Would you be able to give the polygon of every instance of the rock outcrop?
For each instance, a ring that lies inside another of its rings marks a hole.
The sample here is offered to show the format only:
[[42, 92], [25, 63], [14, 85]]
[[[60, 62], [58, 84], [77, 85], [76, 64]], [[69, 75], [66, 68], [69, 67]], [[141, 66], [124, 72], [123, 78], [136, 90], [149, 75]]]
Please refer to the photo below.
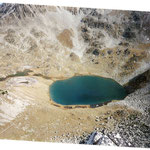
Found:
[[[2, 4], [0, 7], [0, 32], [1, 38], [0, 43], [2, 56], [0, 58], [1, 66], [1, 72], [0, 77], [4, 77], [8, 75], [21, 70], [25, 66], [30, 66], [36, 75], [37, 73], [52, 77], [70, 77], [76, 74], [90, 74], [113, 78], [121, 84], [126, 84], [129, 80], [146, 71], [150, 68], [150, 40], [149, 35], [150, 31], [149, 27], [150, 13], [146, 12], [113, 10], [89, 9], [82, 8], [74, 9], [76, 8], [60, 7], [44, 6], [34, 5], [12, 4]], [[76, 56], [75, 60], [72, 56]]]

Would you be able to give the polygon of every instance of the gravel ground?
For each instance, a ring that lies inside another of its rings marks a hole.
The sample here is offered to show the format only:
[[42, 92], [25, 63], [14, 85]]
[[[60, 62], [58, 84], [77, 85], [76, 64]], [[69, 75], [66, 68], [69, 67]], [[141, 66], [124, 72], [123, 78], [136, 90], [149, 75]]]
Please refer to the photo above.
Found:
[[146, 83], [148, 84], [143, 88], [139, 89], [132, 93], [127, 96], [124, 100], [112, 103], [107, 104], [110, 106], [118, 104], [121, 105], [125, 105], [131, 108], [139, 111], [143, 113], [148, 113], [150, 110], [150, 83]]
[[116, 124], [115, 129], [111, 132], [107, 130], [95, 131], [89, 135], [86, 139], [84, 139], [81, 143], [87, 144], [98, 145], [111, 145], [133, 147], [142, 147], [149, 148], [150, 146], [150, 83], [148, 83], [145, 87], [137, 90], [133, 93], [129, 95], [122, 101], [112, 103], [108, 103], [108, 106], [117, 105], [125, 105], [130, 108], [137, 110], [141, 113], [137, 114], [131, 114], [127, 117], [123, 119], [123, 118]]
[[85, 139], [80, 143], [87, 144], [97, 145], [110, 146], [114, 146], [133, 147], [140, 147], [149, 148], [150, 146], [150, 127], [142, 122], [141, 119], [141, 115], [140, 117], [132, 115], [127, 119], [125, 119], [121, 121], [121, 122], [117, 124], [115, 130], [112, 132], [110, 132], [106, 130], [100, 131], [102, 132], [98, 131], [92, 133]]

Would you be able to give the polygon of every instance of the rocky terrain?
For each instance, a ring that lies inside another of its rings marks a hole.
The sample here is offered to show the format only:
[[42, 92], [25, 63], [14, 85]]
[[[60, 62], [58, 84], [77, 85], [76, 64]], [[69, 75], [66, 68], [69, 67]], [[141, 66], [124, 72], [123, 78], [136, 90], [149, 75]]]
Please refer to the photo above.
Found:
[[[138, 147], [150, 147], [150, 66], [150, 13], [146, 12], [114, 10], [110, 10], [83, 8], [75, 8], [47, 6], [15, 4], [2, 4], [0, 7], [0, 97], [0, 139], [10, 139], [55, 142], [62, 142], [86, 144], [110, 145]], [[69, 109], [52, 105], [49, 95], [49, 86], [56, 80], [72, 77], [77, 75], [95, 75], [112, 78], [125, 87], [129, 95], [122, 101], [114, 101], [102, 106]]]

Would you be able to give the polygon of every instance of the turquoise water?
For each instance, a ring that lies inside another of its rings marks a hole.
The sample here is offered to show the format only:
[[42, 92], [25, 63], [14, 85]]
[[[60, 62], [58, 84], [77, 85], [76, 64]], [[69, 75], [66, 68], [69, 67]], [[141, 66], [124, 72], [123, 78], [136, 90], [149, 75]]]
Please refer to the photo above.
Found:
[[60, 80], [56, 81], [51, 85], [49, 90], [51, 99], [55, 102], [59, 104], [66, 105], [83, 105], [100, 104], [108, 101], [115, 100], [119, 100], [124, 99], [127, 95], [125, 90], [122, 86], [112, 79], [95, 76], [77, 76], [64, 80]]

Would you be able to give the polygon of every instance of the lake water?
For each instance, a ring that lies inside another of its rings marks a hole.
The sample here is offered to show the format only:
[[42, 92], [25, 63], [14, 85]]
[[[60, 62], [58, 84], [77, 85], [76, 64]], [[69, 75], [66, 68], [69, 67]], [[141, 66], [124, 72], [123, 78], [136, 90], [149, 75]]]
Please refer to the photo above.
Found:
[[77, 76], [64, 80], [60, 80], [56, 81], [50, 86], [49, 90], [50, 94], [50, 98], [55, 102], [62, 105], [86, 105], [99, 104], [113, 100], [119, 100], [124, 99], [127, 95], [126, 91], [125, 90], [122, 86], [112, 79], [95, 76]]

